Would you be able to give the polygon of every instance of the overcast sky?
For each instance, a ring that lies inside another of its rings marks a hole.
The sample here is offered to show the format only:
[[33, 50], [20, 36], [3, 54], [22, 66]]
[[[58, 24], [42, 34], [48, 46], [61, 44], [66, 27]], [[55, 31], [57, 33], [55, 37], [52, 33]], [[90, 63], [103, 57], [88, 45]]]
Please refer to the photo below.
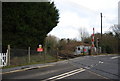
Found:
[[100, 14], [102, 11], [103, 15], [103, 32], [109, 31], [110, 30], [110, 26], [115, 25], [113, 24], [118, 24], [118, 3], [120, 0], [52, 0], [50, 1], [54, 1], [56, 6], [59, 11], [60, 17], [58, 25], [52, 30], [49, 34], [53, 35], [59, 38], [67, 38], [76, 39], [80, 40], [80, 34], [79, 30], [80, 28], [84, 28], [90, 33], [88, 34], [92, 34], [92, 30], [94, 26], [95, 29], [96, 34], [98, 31], [99, 33], [101, 32], [100, 28], [101, 30], [100, 19]]

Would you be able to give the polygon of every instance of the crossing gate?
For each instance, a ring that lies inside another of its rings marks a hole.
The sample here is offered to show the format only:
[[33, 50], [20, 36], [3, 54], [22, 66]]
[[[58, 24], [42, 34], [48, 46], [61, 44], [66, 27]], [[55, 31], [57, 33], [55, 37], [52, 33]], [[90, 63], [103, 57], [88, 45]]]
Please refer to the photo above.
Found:
[[0, 53], [0, 67], [7, 66], [8, 58], [8, 52], [6, 53]]

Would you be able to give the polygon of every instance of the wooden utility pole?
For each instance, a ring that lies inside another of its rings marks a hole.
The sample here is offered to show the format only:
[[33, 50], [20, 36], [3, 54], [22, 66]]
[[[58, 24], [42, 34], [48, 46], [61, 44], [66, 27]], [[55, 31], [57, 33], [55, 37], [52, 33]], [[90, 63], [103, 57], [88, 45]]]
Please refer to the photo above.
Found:
[[102, 13], [100, 13], [101, 17], [101, 39], [102, 37]]
[[[103, 18], [102, 13], [100, 13], [101, 19], [101, 39], [100, 44], [102, 47], [102, 16]], [[101, 52], [102, 54], [102, 51]]]

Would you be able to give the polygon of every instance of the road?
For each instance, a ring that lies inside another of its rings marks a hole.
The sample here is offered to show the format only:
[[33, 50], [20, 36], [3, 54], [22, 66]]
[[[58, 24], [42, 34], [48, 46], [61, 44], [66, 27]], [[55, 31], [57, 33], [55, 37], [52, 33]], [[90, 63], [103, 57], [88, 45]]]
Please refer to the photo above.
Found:
[[57, 81], [66, 80], [70, 81], [74, 80], [77, 81], [91, 80], [114, 81], [120, 81], [118, 80], [120, 76], [119, 74], [119, 70], [118, 70], [120, 62], [118, 60], [120, 57], [119, 55], [99, 55], [97, 56], [88, 56], [76, 57], [78, 58], [70, 59], [65, 61], [55, 62], [57, 63], [52, 63], [42, 66], [38, 66], [34, 68], [23, 70], [7, 72], [2, 74], [2, 77], [3, 81], [10, 80], [15, 81], [13, 80], [32, 81], [30, 80], [37, 81]]

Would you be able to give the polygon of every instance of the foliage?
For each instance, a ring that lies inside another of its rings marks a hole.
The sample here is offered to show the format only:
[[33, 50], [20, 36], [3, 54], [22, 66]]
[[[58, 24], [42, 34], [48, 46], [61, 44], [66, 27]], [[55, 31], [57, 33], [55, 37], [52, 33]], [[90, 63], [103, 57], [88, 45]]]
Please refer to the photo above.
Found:
[[91, 37], [88, 37], [84, 39], [84, 43], [89, 44], [91, 44]]
[[[67, 40], [66, 39], [62, 39], [60, 40], [59, 41], [59, 45], [58, 46], [59, 50], [61, 50], [65, 49], [65, 45], [67, 44]], [[69, 40], [68, 39], [68, 41], [69, 41]]]
[[[102, 36], [102, 37], [101, 39], [101, 34], [100, 33], [96, 33], [95, 36], [94, 40], [95, 38], [94, 43], [96, 48], [97, 43], [98, 42], [98, 46], [101, 47], [102, 47], [102, 52], [105, 53], [118, 53], [118, 47], [119, 49], [118, 40], [116, 37], [116, 33], [115, 35], [114, 33], [109, 31], [109, 32], [104, 33]], [[85, 39], [84, 42], [90, 44], [91, 44], [91, 37], [89, 37]], [[97, 41], [97, 38], [99, 38], [99, 40]]]
[[102, 52], [105, 53], [117, 53], [118, 51], [118, 42], [116, 38], [115, 39], [115, 34], [114, 36], [112, 32], [107, 32], [109, 33], [104, 33], [102, 36], [102, 40], [100, 34], [96, 35], [96, 39], [97, 38], [101, 39], [99, 41], [99, 46], [102, 47]]
[[32, 49], [36, 48], [38, 44], [43, 44], [45, 38], [48, 33], [56, 26], [58, 22], [59, 16], [58, 10], [56, 8], [53, 1], [52, 3], [49, 2], [33, 2], [35, 3], [29, 2], [13, 2], [9, 3], [7, 2], [3, 2], [2, 5], [2, 20], [3, 26], [2, 31], [3, 39], [2, 37], [3, 44], [3, 48], [6, 48], [8, 44], [15, 48], [28, 48], [26, 47], [31, 46]]
[[56, 49], [58, 45], [58, 38], [54, 36], [50, 35], [46, 37], [45, 40], [45, 49], [46, 47], [48, 52], [49, 51], [53, 49]]
[[111, 27], [113, 31], [115, 34], [115, 38], [117, 39], [118, 43], [118, 53], [120, 53], [120, 25], [115, 25]]

